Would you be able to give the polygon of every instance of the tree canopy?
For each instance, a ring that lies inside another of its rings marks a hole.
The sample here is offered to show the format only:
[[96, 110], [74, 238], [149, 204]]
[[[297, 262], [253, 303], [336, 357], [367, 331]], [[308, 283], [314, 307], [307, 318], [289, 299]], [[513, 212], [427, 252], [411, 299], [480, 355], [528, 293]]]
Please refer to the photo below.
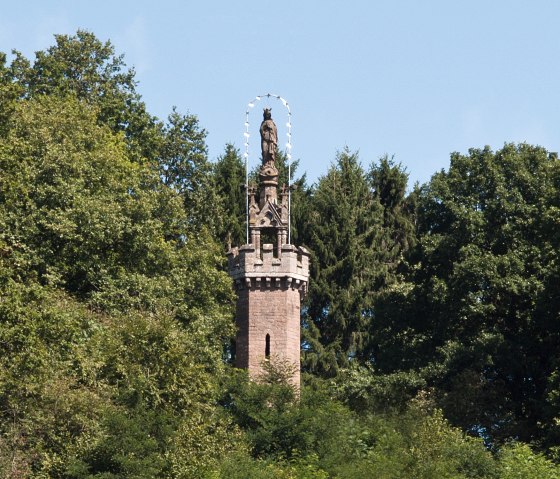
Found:
[[527, 441], [546, 441], [555, 428], [551, 420], [558, 412], [554, 396], [558, 348], [558, 330], [553, 319], [558, 317], [557, 295], [550, 289], [558, 274], [558, 234], [559, 164], [556, 156], [539, 147], [508, 144], [498, 151], [471, 149], [468, 155], [452, 154], [449, 171], [437, 173], [420, 191], [418, 211], [419, 243], [413, 254], [406, 286], [388, 292], [380, 319], [379, 366], [387, 371], [413, 369], [423, 372], [437, 388], [441, 402], [450, 418], [462, 426], [488, 435], [494, 439], [518, 438]]
[[[206, 132], [195, 114], [172, 110], [164, 121], [150, 114], [139, 93], [135, 74], [111, 45], [83, 30], [73, 35], [56, 35], [54, 45], [29, 60], [19, 53], [0, 54], [0, 476], [10, 478], [371, 478], [560, 478], [560, 297], [560, 166], [556, 155], [529, 144], [507, 144], [495, 152], [488, 147], [452, 154], [448, 171], [437, 172], [428, 183], [409, 188], [407, 171], [387, 155], [364, 166], [356, 153], [344, 148], [314, 186], [292, 164], [292, 242], [306, 246], [312, 253], [310, 292], [302, 307], [302, 389], [296, 392], [286, 380], [285, 370], [268, 365], [263, 381], [256, 383], [230, 365], [235, 297], [224, 267], [224, 245], [245, 243], [245, 168], [234, 144], [213, 162], [207, 157]], [[282, 183], [288, 183], [286, 156], [278, 151], [277, 161]]]

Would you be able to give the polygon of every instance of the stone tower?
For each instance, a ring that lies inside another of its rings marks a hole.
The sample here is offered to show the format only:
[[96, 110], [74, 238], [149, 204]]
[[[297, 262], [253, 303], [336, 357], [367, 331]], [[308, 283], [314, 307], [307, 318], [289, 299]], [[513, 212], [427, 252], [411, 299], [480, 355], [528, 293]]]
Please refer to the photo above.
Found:
[[248, 188], [249, 222], [250, 243], [228, 251], [228, 261], [229, 273], [233, 280], [237, 294], [236, 321], [238, 330], [236, 341], [236, 367], [248, 369], [251, 378], [257, 379], [262, 372], [263, 364], [267, 361], [278, 362], [293, 367], [292, 384], [299, 388], [300, 380], [300, 304], [307, 290], [309, 271], [309, 254], [304, 248], [287, 244], [288, 234], [288, 190], [283, 186], [278, 199], [278, 171], [275, 165], [277, 132], [269, 110], [265, 109], [263, 121], [261, 127], [262, 164], [259, 176], [258, 202], [256, 188]]

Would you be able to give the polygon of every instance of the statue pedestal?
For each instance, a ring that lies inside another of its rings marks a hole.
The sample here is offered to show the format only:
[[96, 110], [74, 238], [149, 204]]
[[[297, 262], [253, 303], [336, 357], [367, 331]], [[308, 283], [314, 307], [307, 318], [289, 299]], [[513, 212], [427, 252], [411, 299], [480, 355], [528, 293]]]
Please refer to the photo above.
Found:
[[260, 191], [259, 205], [261, 210], [268, 201], [276, 205], [277, 201], [278, 172], [278, 170], [273, 165], [263, 165], [259, 174], [260, 182]]

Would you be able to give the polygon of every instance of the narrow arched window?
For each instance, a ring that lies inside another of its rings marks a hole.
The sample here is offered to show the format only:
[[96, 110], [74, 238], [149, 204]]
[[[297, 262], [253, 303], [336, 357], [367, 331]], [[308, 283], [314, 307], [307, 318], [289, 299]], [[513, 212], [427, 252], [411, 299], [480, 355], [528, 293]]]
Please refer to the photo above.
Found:
[[268, 333], [265, 338], [265, 358], [270, 358], [270, 336]]

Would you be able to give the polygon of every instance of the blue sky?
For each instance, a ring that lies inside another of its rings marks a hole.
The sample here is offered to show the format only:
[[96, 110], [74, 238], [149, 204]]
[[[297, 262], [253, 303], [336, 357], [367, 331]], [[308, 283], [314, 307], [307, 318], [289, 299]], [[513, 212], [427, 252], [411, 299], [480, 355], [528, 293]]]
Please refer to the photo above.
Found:
[[[406, 167], [412, 181], [426, 182], [435, 171], [448, 167], [450, 152], [488, 145], [497, 150], [506, 142], [530, 142], [557, 152], [560, 148], [559, 114], [560, 108], [560, 2], [539, 0], [415, 0], [333, 0], [145, 1], [139, 0], [55, 1], [8, 2], [0, 15], [0, 51], [20, 50], [28, 57], [54, 43], [54, 33], [75, 33], [78, 28], [90, 30], [103, 40], [110, 39], [127, 64], [136, 68], [139, 90], [150, 112], [164, 119], [175, 104], [180, 112], [196, 114], [207, 132], [210, 157], [215, 159], [230, 141], [242, 150], [246, 104], [258, 94], [275, 93], [285, 98], [291, 107], [293, 156], [300, 159], [300, 172], [306, 171], [311, 183], [327, 171], [337, 152], [346, 146], [359, 153], [364, 166], [387, 153]], [[258, 127], [263, 106], [271, 106], [280, 133], [285, 132], [286, 111], [279, 101], [261, 101], [250, 114], [252, 139], [250, 163], [258, 162]]]

